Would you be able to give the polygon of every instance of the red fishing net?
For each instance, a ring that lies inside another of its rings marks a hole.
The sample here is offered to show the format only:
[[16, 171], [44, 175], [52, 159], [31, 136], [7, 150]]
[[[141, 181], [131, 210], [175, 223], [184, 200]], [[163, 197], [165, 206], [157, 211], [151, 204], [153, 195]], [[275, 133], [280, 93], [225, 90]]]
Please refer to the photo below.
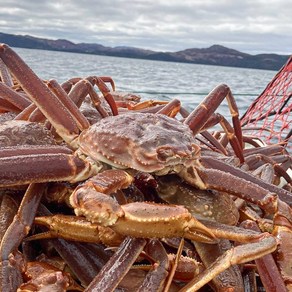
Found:
[[245, 134], [256, 136], [260, 138], [267, 144], [277, 143], [281, 142], [285, 143], [287, 150], [292, 151], [292, 121], [291, 117], [292, 105], [292, 55], [285, 65], [280, 70], [259, 96], [250, 106], [244, 115], [242, 116], [241, 121]]

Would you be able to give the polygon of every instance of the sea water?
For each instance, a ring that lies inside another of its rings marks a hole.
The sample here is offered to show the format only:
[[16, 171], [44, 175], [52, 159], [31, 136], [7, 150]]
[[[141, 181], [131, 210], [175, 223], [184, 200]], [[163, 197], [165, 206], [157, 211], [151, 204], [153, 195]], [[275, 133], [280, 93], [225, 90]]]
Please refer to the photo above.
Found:
[[[39, 77], [46, 80], [51, 79], [55, 79], [60, 82], [67, 80], [73, 77], [86, 77], [91, 75], [112, 77], [116, 85], [116, 90], [130, 92], [140, 95], [142, 99], [151, 99], [170, 100], [176, 98], [180, 100], [183, 106], [189, 110], [194, 109], [207, 94], [216, 86], [221, 83], [227, 84], [231, 89], [236, 100], [239, 110], [241, 116], [252, 102], [265, 88], [276, 73], [275, 71], [216, 66], [180, 63], [115, 57], [63, 52], [15, 48], [17, 52], [28, 64], [36, 73]], [[230, 116], [226, 101], [224, 101], [218, 111], [228, 117]]]

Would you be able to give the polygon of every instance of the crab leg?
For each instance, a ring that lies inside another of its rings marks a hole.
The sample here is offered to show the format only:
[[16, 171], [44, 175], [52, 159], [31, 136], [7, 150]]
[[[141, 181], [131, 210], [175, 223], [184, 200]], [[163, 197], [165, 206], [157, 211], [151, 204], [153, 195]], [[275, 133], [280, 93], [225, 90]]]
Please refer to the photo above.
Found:
[[[198, 169], [196, 170], [206, 189], [213, 189], [221, 191], [225, 191], [229, 193], [237, 196], [258, 205], [262, 208], [269, 212], [275, 212], [276, 208], [277, 208], [276, 203], [277, 199], [275, 198], [275, 194], [271, 193], [265, 189], [255, 184], [242, 179], [235, 176], [231, 176], [225, 172], [217, 170], [209, 169]], [[222, 182], [224, 182], [224, 186], [222, 186]]]
[[239, 141], [232, 127], [228, 121], [220, 114], [216, 113], [217, 114], [213, 114], [204, 126], [203, 128], [207, 128], [210, 126], [207, 124], [211, 123], [212, 124], [214, 122], [218, 123], [219, 122], [227, 136], [227, 138], [236, 155], [240, 160], [241, 164], [242, 163], [244, 162], [244, 158], [242, 150], [242, 146]]
[[179, 100], [175, 99], [173, 100], [165, 105], [165, 106], [158, 111], [157, 110], [157, 114], [164, 114], [170, 117], [175, 117], [178, 112], [179, 112], [181, 103], [180, 102]]
[[[1, 283], [1, 291], [6, 291], [16, 283], [17, 274], [19, 273], [15, 267], [12, 267], [9, 258], [10, 254], [15, 251], [23, 239], [29, 232], [36, 212], [43, 193], [45, 189], [45, 184], [31, 184], [28, 188], [23, 198], [19, 209], [12, 222], [6, 231], [1, 242], [0, 248], [1, 260], [1, 275], [0, 279]], [[11, 280], [16, 282], [14, 283], [10, 283]]]
[[[240, 196], [238, 191], [243, 192], [248, 188], [250, 189], [250, 193], [242, 194], [246, 199], [252, 202], [255, 201], [259, 201], [263, 200], [268, 193], [274, 193], [278, 195], [280, 200], [285, 202], [291, 206], [292, 204], [292, 197], [291, 193], [283, 189], [271, 184], [265, 182], [248, 173], [217, 160], [210, 157], [202, 156], [199, 160], [206, 169], [204, 170], [200, 168], [199, 172], [206, 184], [210, 187], [218, 188], [222, 185], [222, 181], [225, 181], [224, 185], [230, 189], [224, 189]], [[233, 183], [236, 181], [243, 187], [241, 189]]]
[[[278, 288], [278, 291], [285, 291], [286, 289], [283, 279], [278, 269], [272, 254], [269, 254], [259, 259], [255, 260], [256, 265], [263, 284], [267, 292], [268, 291], [276, 291]], [[247, 220], [243, 222], [242, 221], [241, 226], [245, 228], [257, 231], [261, 231], [257, 225], [254, 221]]]
[[[64, 260], [68, 265], [72, 271], [77, 277], [79, 279], [83, 286], [87, 286], [93, 279], [112, 255], [112, 251], [105, 251], [104, 246], [87, 244], [69, 241], [59, 238], [51, 239], [50, 241], [59, 254]], [[49, 216], [53, 214], [45, 207], [41, 204], [38, 211], [39, 215], [44, 216]], [[98, 253], [98, 257], [96, 256]], [[27, 238], [30, 239], [31, 237]]]
[[[249, 155], [245, 160], [248, 165], [249, 165], [249, 169], [252, 170], [259, 167], [263, 165], [264, 163], [272, 166], [275, 171], [275, 172], [279, 178], [282, 177], [289, 183], [291, 184], [292, 180], [288, 173], [287, 174], [287, 169], [284, 168], [280, 165], [274, 160], [274, 157], [269, 157], [265, 155], [261, 154], [252, 154], [254, 155]], [[287, 161], [289, 166], [291, 165], [292, 160], [289, 156], [288, 158], [289, 160]], [[282, 160], [286, 162], [285, 158], [283, 155]]]
[[123, 242], [115, 253], [105, 265], [99, 273], [94, 279], [91, 283], [86, 289], [87, 292], [92, 291], [114, 291], [117, 286], [122, 279], [130, 269], [132, 265], [140, 254], [146, 244], [146, 240], [139, 238], [133, 238], [127, 237]]
[[13, 104], [6, 100], [0, 97], [0, 113], [7, 112], [15, 112], [15, 113], [19, 112], [19, 108], [13, 105]]
[[3, 98], [12, 104], [17, 108], [20, 110], [22, 110], [29, 106], [31, 104], [28, 99], [27, 99], [20, 94], [13, 90], [8, 86], [1, 82], [0, 83], [0, 93], [2, 98]]
[[[28, 233], [33, 222], [35, 215], [37, 209], [43, 193], [45, 189], [45, 184], [31, 184], [28, 188], [23, 199], [18, 211], [13, 221], [7, 230], [2, 240], [0, 248], [1, 254], [1, 259], [7, 259], [10, 253], [17, 248], [20, 243], [23, 239]], [[18, 233], [18, 237], [14, 236]]]
[[[238, 265], [233, 265], [227, 269], [222, 272], [217, 276], [212, 279], [212, 284], [216, 287], [214, 287], [216, 291], [244, 291], [242, 277]], [[220, 256], [229, 249], [233, 247], [232, 246], [229, 240], [222, 239], [215, 245], [211, 245], [197, 242], [193, 241], [194, 246], [195, 246], [200, 258], [205, 265], [206, 269]]]
[[[67, 148], [58, 146], [35, 146], [30, 148], [25, 147], [7, 148], [0, 149], [0, 186], [6, 186], [21, 185], [33, 182], [42, 182], [66, 180], [76, 181], [83, 180], [96, 173], [101, 169], [71, 154]], [[29, 166], [30, 172], [27, 171]]]
[[169, 103], [168, 101], [152, 100], [147, 100], [138, 103], [134, 105], [128, 104], [128, 109], [131, 110], [139, 110], [158, 105], [165, 105]]
[[[164, 289], [168, 291], [165, 287], [165, 282], [167, 277], [169, 273], [168, 271], [170, 267], [169, 259], [165, 249], [160, 241], [156, 239], [151, 239], [144, 248], [144, 252], [153, 259], [154, 259], [157, 264], [152, 266], [152, 267], [147, 274], [143, 282], [139, 288], [139, 292], [145, 291], [149, 291], [151, 286], [152, 291], [161, 291]], [[170, 282], [171, 284], [172, 279], [171, 277]]]
[[92, 223], [88, 221], [82, 217], [57, 214], [58, 215], [48, 216], [36, 217], [34, 221], [35, 224], [45, 226], [49, 228], [48, 232], [41, 233], [30, 236], [27, 240], [35, 240], [49, 238], [61, 238], [69, 240], [75, 240], [81, 242], [102, 243], [108, 246], [116, 246], [120, 244], [125, 237], [115, 232], [110, 228], [101, 226], [97, 224]]
[[18, 207], [15, 201], [16, 200], [13, 200], [11, 196], [7, 195], [2, 195], [1, 197], [2, 201], [1, 199], [0, 215], [2, 219], [1, 221], [0, 230], [0, 243], [7, 229], [13, 220], [14, 217], [17, 212]]
[[[66, 81], [61, 84], [62, 88], [64, 89], [66, 93], [69, 93], [72, 87], [78, 82], [84, 78], [76, 77], [75, 77]], [[114, 82], [112, 78], [107, 76], [101, 76], [103, 77], [99, 77], [100, 78], [105, 82], [106, 82], [110, 83], [113, 91], [115, 90], [115, 86]], [[93, 79], [98, 77], [93, 76], [90, 76], [85, 79], [89, 80], [92, 84], [93, 83]]]
[[36, 106], [34, 103], [31, 103], [31, 104], [19, 113], [14, 119], [15, 120], [29, 120], [30, 115], [32, 114], [37, 107]]
[[189, 115], [185, 121], [185, 124], [189, 125], [189, 126], [195, 135], [201, 130], [207, 121], [212, 115], [221, 103], [226, 96], [231, 114], [234, 128], [235, 134], [242, 148], [243, 143], [242, 142], [242, 133], [239, 118], [238, 109], [236, 103], [229, 87], [225, 84], [221, 84], [215, 88], [211, 91], [194, 111]]
[[87, 95], [89, 94], [90, 98], [91, 98], [92, 102], [98, 111], [101, 115], [103, 117], [110, 116], [100, 104], [100, 98], [94, 89], [93, 85], [88, 81], [88, 80], [85, 79], [78, 81], [69, 93], [68, 95], [77, 105], [80, 108], [81, 104]]
[[276, 254], [276, 260], [281, 274], [283, 278], [288, 291], [291, 291], [292, 287], [292, 273], [291, 268], [292, 264], [291, 261], [292, 239], [292, 223], [290, 219], [290, 223], [287, 217], [277, 212], [274, 218], [274, 226], [273, 235], [276, 236], [279, 241], [279, 247]]
[[[102, 92], [103, 96], [110, 106], [110, 107], [112, 111], [113, 115], [118, 115], [118, 111], [117, 106], [113, 97], [110, 90], [105, 83], [105, 82], [102, 78], [95, 76], [92, 76], [87, 78], [87, 80], [93, 85], [97, 85], [100, 91]], [[114, 89], [114, 83], [111, 83], [111, 84]], [[111, 77], [110, 80], [112, 81]]]
[[2, 83], [8, 86], [9, 87], [13, 87], [13, 81], [8, 69], [7, 68], [3, 61], [2, 61], [0, 57], [0, 73], [1, 83]]
[[220, 257], [207, 269], [194, 278], [194, 279], [181, 289], [180, 292], [189, 292], [198, 290], [206, 284], [216, 276], [218, 275], [226, 269], [233, 265], [244, 263], [260, 258], [265, 255], [274, 251], [277, 247], [277, 243], [274, 237], [264, 234], [260, 241], [238, 246], [231, 249], [226, 252]]
[[103, 172], [88, 180], [84, 185], [77, 187], [70, 197], [70, 202], [77, 216], [84, 216], [91, 222], [100, 224], [104, 226], [110, 226], [113, 230], [122, 235], [127, 236], [152, 238], [159, 237], [183, 237], [208, 243], [213, 243], [216, 241], [213, 233], [190, 214], [187, 209], [181, 206], [160, 204], [141, 202], [136, 202], [123, 205], [120, 206], [114, 199], [107, 195], [119, 189], [126, 188], [132, 183], [132, 177], [124, 171], [118, 170], [110, 170]]
[[[71, 102], [69, 97], [71, 97], [70, 94], [68, 98], [68, 96], [64, 90], [58, 83], [56, 80], [50, 80], [47, 84], [48, 86], [54, 93], [64, 105], [70, 111], [75, 118], [76, 116], [76, 121], [80, 130], [83, 130], [89, 127], [89, 124], [87, 120], [84, 116], [84, 115], [80, 113], [79, 108], [80, 104], [76, 102], [78, 101], [73, 100], [74, 103]], [[83, 96], [79, 96], [77, 97], [81, 99], [81, 104], [83, 100], [82, 101]], [[74, 105], [76, 104], [77, 106]]]
[[21, 58], [8, 46], [4, 44], [0, 44], [0, 57], [20, 84], [31, 99], [49, 120], [57, 131], [58, 134], [66, 141], [70, 142], [78, 136], [79, 130], [74, 118], [67, 108], [63, 104], [37, 76]]
[[[207, 131], [205, 130], [204, 132], [203, 130], [200, 134], [218, 150], [225, 155], [227, 155], [227, 152], [223, 145], [212, 135]], [[206, 141], [200, 141], [205, 144], [210, 148], [212, 147], [205, 142]], [[199, 138], [197, 137], [196, 137], [197, 139]]]

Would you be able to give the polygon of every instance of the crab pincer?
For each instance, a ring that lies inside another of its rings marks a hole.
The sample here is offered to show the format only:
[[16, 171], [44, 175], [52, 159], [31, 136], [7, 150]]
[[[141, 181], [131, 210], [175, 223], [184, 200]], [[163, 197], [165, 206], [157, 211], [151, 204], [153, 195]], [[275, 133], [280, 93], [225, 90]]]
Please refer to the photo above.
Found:
[[[121, 235], [144, 238], [184, 237], [189, 239], [208, 243], [212, 243], [216, 242], [216, 238], [211, 231], [191, 215], [187, 209], [183, 206], [159, 204], [147, 202], [137, 202], [120, 205], [112, 198], [108, 195], [106, 189], [103, 190], [103, 194], [97, 184], [93, 184], [93, 180], [98, 181], [103, 180], [102, 177], [109, 176], [119, 177], [120, 181], [116, 180], [116, 185], [119, 189], [122, 184], [126, 188], [131, 182], [129, 174], [121, 170], [110, 170], [99, 174], [90, 180], [85, 184], [77, 188], [72, 194], [70, 198], [70, 202], [77, 216], [85, 216], [87, 220], [109, 227]], [[111, 191], [114, 191], [114, 187], [110, 186]]]

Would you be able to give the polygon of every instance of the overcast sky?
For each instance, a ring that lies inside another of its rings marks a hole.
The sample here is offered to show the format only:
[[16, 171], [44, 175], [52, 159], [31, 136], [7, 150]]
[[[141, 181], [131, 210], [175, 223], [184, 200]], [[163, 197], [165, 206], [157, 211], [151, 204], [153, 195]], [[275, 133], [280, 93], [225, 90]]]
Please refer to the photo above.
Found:
[[188, 48], [202, 48], [217, 44], [252, 54], [261, 53], [278, 53], [288, 55], [292, 54], [292, 4], [290, 0], [171, 0], [138, 0], [134, 1], [124, 0], [21, 0], [0, 0], [0, 32], [15, 34], [27, 34], [35, 36], [54, 39], [61, 38], [77, 42], [98, 43], [107, 46], [131, 46], [159, 51], [176, 51]]

